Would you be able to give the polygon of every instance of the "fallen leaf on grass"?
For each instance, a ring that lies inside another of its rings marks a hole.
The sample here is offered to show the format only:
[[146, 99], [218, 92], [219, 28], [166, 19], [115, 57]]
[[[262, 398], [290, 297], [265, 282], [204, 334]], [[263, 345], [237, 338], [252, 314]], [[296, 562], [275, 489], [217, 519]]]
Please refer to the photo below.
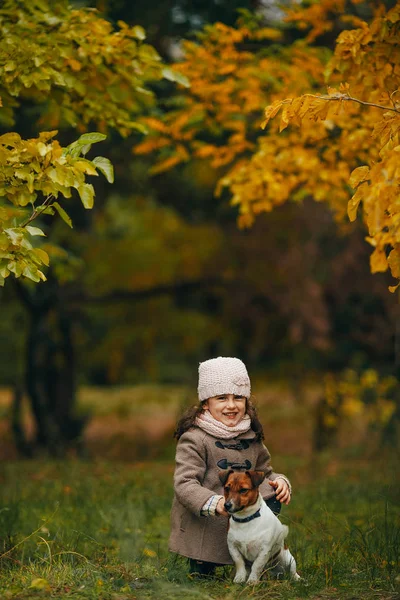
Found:
[[49, 583], [46, 579], [42, 578], [36, 578], [34, 579], [33, 579], [30, 586], [28, 587], [31, 589], [48, 591], [52, 591]]

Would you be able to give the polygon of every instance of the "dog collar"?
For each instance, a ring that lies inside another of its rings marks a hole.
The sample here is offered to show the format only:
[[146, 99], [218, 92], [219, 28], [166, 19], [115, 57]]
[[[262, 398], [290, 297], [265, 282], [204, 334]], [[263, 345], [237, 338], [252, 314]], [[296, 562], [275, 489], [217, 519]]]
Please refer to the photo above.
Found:
[[258, 511], [248, 517], [241, 519], [238, 518], [232, 515], [231, 516], [232, 519], [236, 522], [240, 523], [244, 523], [249, 522], [256, 518], [260, 517], [260, 509], [258, 509]]

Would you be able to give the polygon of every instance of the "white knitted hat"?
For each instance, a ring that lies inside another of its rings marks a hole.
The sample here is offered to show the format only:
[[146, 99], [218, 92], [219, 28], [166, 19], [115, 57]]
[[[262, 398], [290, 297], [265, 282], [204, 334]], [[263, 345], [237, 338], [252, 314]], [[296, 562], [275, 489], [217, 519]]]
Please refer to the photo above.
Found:
[[246, 367], [240, 359], [231, 357], [217, 357], [200, 363], [199, 368], [198, 397], [201, 402], [215, 396], [223, 394], [232, 394], [244, 396], [249, 399], [251, 391], [250, 382]]

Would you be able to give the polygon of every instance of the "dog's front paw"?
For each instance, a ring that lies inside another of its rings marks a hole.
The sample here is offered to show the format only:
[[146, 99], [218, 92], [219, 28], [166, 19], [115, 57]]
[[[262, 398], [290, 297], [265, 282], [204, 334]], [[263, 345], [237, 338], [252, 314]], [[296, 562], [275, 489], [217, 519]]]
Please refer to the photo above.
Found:
[[247, 584], [250, 585], [254, 585], [259, 583], [259, 577], [258, 577], [254, 575], [250, 575], [248, 579], [247, 580]]
[[247, 575], [245, 571], [238, 571], [235, 576], [234, 581], [234, 583], [239, 584], [241, 584], [245, 582], [246, 581], [246, 577]]

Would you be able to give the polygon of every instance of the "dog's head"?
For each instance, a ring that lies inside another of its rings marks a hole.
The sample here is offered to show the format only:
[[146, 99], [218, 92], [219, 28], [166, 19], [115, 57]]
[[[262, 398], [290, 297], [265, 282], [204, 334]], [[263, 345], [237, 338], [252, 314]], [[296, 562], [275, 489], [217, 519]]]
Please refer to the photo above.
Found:
[[232, 470], [220, 471], [219, 477], [222, 484], [224, 486], [225, 506], [226, 511], [231, 514], [241, 511], [246, 507], [256, 503], [259, 493], [258, 488], [265, 477], [265, 473], [261, 471], [248, 470], [244, 472], [240, 472]]

